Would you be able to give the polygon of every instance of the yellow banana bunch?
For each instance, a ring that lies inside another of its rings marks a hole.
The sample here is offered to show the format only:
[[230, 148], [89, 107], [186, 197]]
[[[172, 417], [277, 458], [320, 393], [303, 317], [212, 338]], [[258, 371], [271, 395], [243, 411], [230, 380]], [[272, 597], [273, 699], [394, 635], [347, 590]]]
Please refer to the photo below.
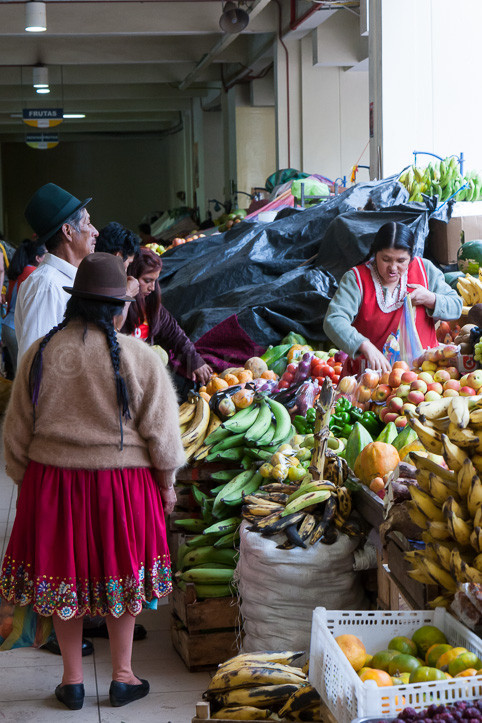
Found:
[[471, 306], [482, 302], [482, 282], [480, 279], [469, 274], [465, 274], [467, 275], [457, 280], [457, 291], [462, 298], [466, 306]]
[[195, 453], [202, 445], [210, 422], [211, 412], [207, 401], [199, 396], [193, 406], [195, 410], [193, 415], [190, 420], [186, 429], [181, 435], [182, 442], [185, 450], [187, 461], [191, 459]]

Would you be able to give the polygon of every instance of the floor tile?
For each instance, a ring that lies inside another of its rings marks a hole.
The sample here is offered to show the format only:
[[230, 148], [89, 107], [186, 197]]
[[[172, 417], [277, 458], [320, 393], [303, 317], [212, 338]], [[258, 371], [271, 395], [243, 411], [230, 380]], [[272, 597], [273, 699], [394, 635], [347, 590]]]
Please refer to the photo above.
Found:
[[7, 723], [24, 723], [28, 721], [35, 723], [51, 723], [57, 721], [61, 723], [99, 723], [99, 710], [96, 696], [85, 698], [83, 707], [81, 711], [71, 711], [58, 701], [52, 693], [49, 698], [45, 692], [36, 700], [29, 700], [1, 703], [1, 720]]
[[0, 505], [0, 523], [7, 522], [10, 514], [14, 514], [15, 513], [11, 513], [11, 509], [9, 505], [5, 506]]
[[155, 723], [190, 723], [195, 713], [195, 705], [202, 697], [194, 692], [172, 691], [168, 693], [150, 693], [146, 698], [119, 709], [111, 708], [107, 700], [100, 699], [100, 716], [101, 723]]
[[[3, 712], [3, 703], [16, 701], [43, 700], [49, 697], [61, 680], [62, 672], [61, 666], [48, 665], [44, 666], [14, 667], [4, 665], [2, 671], [2, 683], [0, 687], [0, 708]], [[93, 696], [97, 694], [94, 666], [93, 661], [84, 665], [84, 683], [87, 696]]]
[[[163, 693], [175, 690], [182, 691], [197, 691], [199, 696], [209, 683], [210, 676], [207, 672], [189, 673], [181, 660], [174, 651], [168, 655], [166, 650], [166, 655], [155, 660], [147, 659], [134, 661], [133, 670], [138, 677], [148, 679], [153, 693]], [[111, 663], [96, 662], [96, 672], [100, 698], [103, 691], [108, 691], [111, 680]]]

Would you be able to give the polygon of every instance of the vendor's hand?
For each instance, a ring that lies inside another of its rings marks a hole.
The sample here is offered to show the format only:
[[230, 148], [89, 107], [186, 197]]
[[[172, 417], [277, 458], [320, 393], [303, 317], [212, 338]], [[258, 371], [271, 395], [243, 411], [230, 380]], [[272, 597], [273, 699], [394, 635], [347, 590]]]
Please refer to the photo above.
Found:
[[387, 372], [391, 372], [391, 367], [387, 359], [379, 349], [369, 341], [365, 340], [360, 347], [360, 351], [367, 361], [368, 368], [372, 369], [376, 371]]
[[207, 364], [205, 364], [193, 371], [193, 379], [198, 382], [202, 386], [208, 383], [213, 372], [212, 368]]
[[139, 282], [135, 277], [131, 276], [127, 276], [127, 282], [126, 295], [132, 297], [136, 297], [139, 292]]
[[165, 514], [169, 515], [173, 512], [177, 499], [175, 488], [172, 486], [166, 488], [162, 487], [160, 488], [162, 501]]
[[414, 290], [410, 292], [410, 298], [413, 305], [418, 306], [424, 306], [429, 309], [433, 310], [435, 306], [436, 300], [436, 295], [425, 287], [419, 284], [407, 284], [407, 287], [413, 288]]

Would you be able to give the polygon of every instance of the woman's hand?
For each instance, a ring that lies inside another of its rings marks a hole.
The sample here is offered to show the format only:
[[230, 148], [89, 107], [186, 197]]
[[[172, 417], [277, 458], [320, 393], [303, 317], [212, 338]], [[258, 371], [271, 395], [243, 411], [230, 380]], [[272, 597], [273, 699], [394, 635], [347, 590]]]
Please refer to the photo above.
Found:
[[435, 308], [436, 299], [436, 295], [425, 287], [419, 284], [407, 284], [407, 286], [413, 288], [414, 290], [410, 292], [410, 298], [413, 305], [418, 306], [420, 305], [432, 310]]
[[369, 341], [365, 340], [361, 345], [359, 350], [366, 360], [369, 368], [376, 371], [387, 372], [391, 372], [391, 367], [388, 361], [379, 349]]
[[205, 364], [193, 371], [193, 377], [195, 381], [199, 382], [201, 386], [205, 385], [208, 383], [211, 376], [213, 372], [212, 368], [207, 364]]
[[168, 515], [172, 513], [174, 509], [177, 499], [175, 488], [172, 486], [168, 487], [162, 487], [160, 488], [164, 511]]
[[[126, 295], [135, 298], [139, 292], [139, 281], [135, 277], [131, 276], [127, 276], [127, 282]], [[125, 303], [131, 303], [130, 301]]]

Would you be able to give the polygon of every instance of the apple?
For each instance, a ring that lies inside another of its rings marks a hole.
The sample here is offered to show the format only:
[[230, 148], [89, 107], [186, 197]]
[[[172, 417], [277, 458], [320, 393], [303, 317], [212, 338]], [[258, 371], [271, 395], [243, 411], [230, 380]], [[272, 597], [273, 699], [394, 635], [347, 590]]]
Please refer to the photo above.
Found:
[[395, 420], [399, 417], [398, 413], [389, 411], [385, 416], [383, 421], [387, 424], [390, 422], [395, 422]]
[[423, 381], [427, 384], [432, 383], [433, 379], [433, 374], [430, 373], [426, 371], [423, 371], [418, 375], [418, 379]]
[[459, 392], [460, 388], [460, 382], [458, 379], [454, 379], [450, 378], [449, 380], [445, 382], [443, 386], [444, 390], [454, 390], [458, 392]]
[[448, 389], [444, 389], [442, 396], [445, 397], [452, 397], [459, 396], [459, 392], [456, 390], [452, 388], [446, 388]]
[[357, 398], [358, 402], [362, 403], [366, 402], [371, 399], [372, 389], [363, 384], [358, 385], [357, 394]]
[[403, 407], [404, 401], [401, 397], [393, 397], [389, 404], [389, 408], [390, 412], [396, 412], [400, 413], [400, 411]]
[[387, 397], [386, 402], [386, 406], [388, 407], [391, 401], [396, 395], [394, 391], [392, 389], [392, 393]]
[[379, 416], [380, 420], [385, 423], [385, 417], [389, 412], [389, 411], [388, 407], [384, 406], [383, 408], [382, 406]]
[[433, 390], [429, 390], [425, 395], [425, 401], [434, 401], [441, 398], [441, 393], [439, 393]]
[[410, 391], [419, 391], [423, 393], [424, 394], [426, 393], [428, 389], [428, 385], [427, 384], [424, 380], [418, 379], [410, 384]]
[[450, 366], [445, 369], [449, 372], [451, 378], [459, 380], [460, 378], [460, 374], [457, 368], [453, 366]]
[[457, 345], [451, 344], [447, 344], [443, 349], [443, 356], [448, 359], [457, 356], [459, 349]]
[[383, 372], [380, 377], [380, 379], [379, 383], [384, 385], [388, 385], [388, 383], [390, 372]]
[[398, 361], [396, 361], [393, 365], [392, 369], [400, 369], [408, 371], [410, 370], [408, 363], [402, 360]]
[[403, 373], [401, 378], [402, 384], [410, 384], [417, 379], [417, 373], [413, 371], [409, 370], [411, 371], [406, 371]]
[[400, 368], [396, 368], [398, 369], [392, 369], [392, 371], [389, 376], [389, 385], [393, 388], [397, 388], [400, 386], [401, 382], [401, 378], [405, 370]]
[[427, 385], [427, 392], [432, 391], [438, 392], [436, 393], [440, 395], [441, 395], [443, 391], [443, 385], [440, 383], [435, 381], [430, 384]]
[[437, 382], [442, 383], [442, 384], [450, 379], [450, 373], [446, 370], [448, 369], [439, 369], [435, 372], [434, 377], [434, 381]]
[[471, 387], [467, 386], [463, 386], [460, 388], [459, 395], [462, 396], [469, 396], [476, 395], [476, 390]]
[[431, 361], [425, 360], [422, 364], [421, 368], [423, 373], [424, 372], [433, 372], [437, 371], [437, 365], [436, 363]]
[[438, 349], [431, 349], [427, 351], [426, 359], [431, 362], [435, 363], [442, 359], [443, 359], [443, 354], [442, 350]]
[[418, 390], [411, 390], [407, 398], [408, 402], [417, 405], [424, 401], [425, 400], [425, 396], [423, 392]]
[[361, 381], [362, 384], [372, 389], [375, 389], [379, 383], [379, 374], [372, 370], [366, 370], [362, 376]]
[[410, 390], [410, 384], [401, 384], [396, 390], [395, 392], [397, 397], [407, 398], [405, 397], [407, 397]]
[[416, 411], [416, 405], [412, 403], [409, 402], [405, 402], [401, 410], [402, 414], [405, 414], [406, 412], [415, 413]]
[[391, 387], [383, 384], [379, 384], [373, 391], [370, 398], [374, 401], [379, 402], [387, 401], [385, 400], [391, 395], [392, 391]]
[[468, 376], [467, 384], [477, 391], [482, 387], [482, 369], [471, 372]]
[[453, 363], [452, 362], [450, 359], [447, 359], [443, 358], [445, 359], [440, 360], [437, 362], [439, 369], [448, 367], [449, 366]]
[[397, 428], [402, 428], [406, 426], [408, 422], [407, 418], [404, 416], [398, 416], [394, 421], [395, 424]]
[[469, 373], [468, 373], [464, 375], [459, 379], [461, 387], [466, 386], [468, 386]]

